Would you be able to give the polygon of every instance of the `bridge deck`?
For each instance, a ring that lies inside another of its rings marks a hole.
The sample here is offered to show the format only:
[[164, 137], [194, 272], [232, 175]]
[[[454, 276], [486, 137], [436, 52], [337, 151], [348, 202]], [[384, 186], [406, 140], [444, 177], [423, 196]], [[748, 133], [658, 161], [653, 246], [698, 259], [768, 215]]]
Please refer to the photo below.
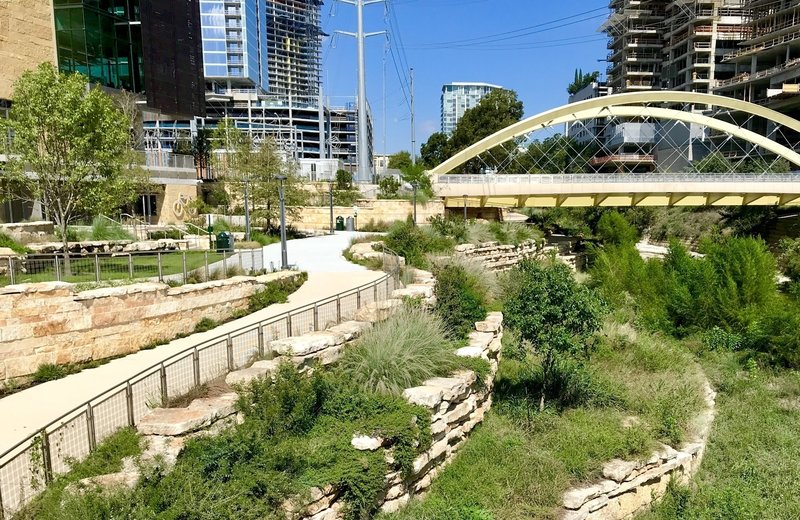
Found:
[[444, 198], [446, 207], [456, 208], [467, 207], [577, 207], [600, 206], [651, 206], [800, 205], [800, 174], [717, 174], [676, 173], [672, 174], [548, 174], [516, 175], [440, 175], [433, 180], [435, 193]]

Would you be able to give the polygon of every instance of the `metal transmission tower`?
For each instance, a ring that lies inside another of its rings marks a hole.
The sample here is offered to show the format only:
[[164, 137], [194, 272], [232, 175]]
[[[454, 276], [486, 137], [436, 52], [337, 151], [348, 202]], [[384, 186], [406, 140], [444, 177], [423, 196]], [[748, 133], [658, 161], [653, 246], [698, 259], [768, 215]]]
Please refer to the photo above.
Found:
[[385, 2], [382, 0], [340, 0], [347, 4], [354, 5], [357, 9], [357, 32], [335, 31], [338, 33], [356, 38], [357, 42], [358, 66], [358, 90], [357, 101], [358, 123], [357, 143], [358, 151], [358, 162], [357, 181], [364, 183], [372, 182], [372, 165], [369, 155], [367, 102], [365, 68], [365, 41], [367, 37], [385, 34], [384, 31], [364, 33], [363, 7], [373, 4]]

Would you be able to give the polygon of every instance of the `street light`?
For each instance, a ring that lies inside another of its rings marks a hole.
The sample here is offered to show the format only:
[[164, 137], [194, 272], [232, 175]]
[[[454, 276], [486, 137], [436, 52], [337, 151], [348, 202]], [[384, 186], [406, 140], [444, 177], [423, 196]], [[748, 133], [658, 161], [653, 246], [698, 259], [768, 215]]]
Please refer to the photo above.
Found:
[[353, 209], [354, 219], [354, 231], [357, 231], [358, 229], [357, 221], [358, 213], [358, 208], [355, 204], [352, 209]]
[[467, 194], [463, 195], [463, 213], [464, 219], [466, 222], [467, 218]]
[[415, 180], [415, 182], [412, 182], [413, 192], [413, 222], [416, 227], [417, 223], [417, 194], [418, 184]]
[[280, 217], [281, 227], [280, 231], [281, 247], [281, 270], [288, 270], [288, 263], [286, 231], [285, 206], [284, 183], [288, 176], [283, 175], [276, 175], [275, 177], [279, 182]]
[[330, 234], [333, 235], [334, 233], [334, 221], [333, 198], [333, 187], [335, 182], [332, 178], [329, 182], [329, 192], [330, 214]]
[[249, 188], [250, 178], [248, 173], [244, 181], [244, 200], [245, 222], [245, 241], [250, 241], [251, 239], [250, 211], [249, 206]]

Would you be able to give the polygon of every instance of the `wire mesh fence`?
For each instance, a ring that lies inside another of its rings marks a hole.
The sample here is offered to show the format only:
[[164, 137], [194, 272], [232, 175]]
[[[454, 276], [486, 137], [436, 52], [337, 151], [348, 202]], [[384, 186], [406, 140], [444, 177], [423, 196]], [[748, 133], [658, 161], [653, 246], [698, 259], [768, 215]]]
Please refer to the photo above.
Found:
[[0, 258], [0, 285], [56, 281], [76, 283], [95, 283], [131, 280], [148, 280], [179, 284], [194, 283], [266, 271], [262, 248], [231, 251], [120, 252], [101, 253], [84, 255], [42, 254]]
[[[204, 342], [185, 350], [158, 364], [154, 365], [70, 411], [0, 455], [0, 520], [9, 518], [32, 499], [46, 485], [59, 475], [69, 471], [72, 463], [84, 459], [103, 440], [121, 428], [134, 425], [152, 408], [164, 405], [168, 399], [184, 395], [194, 387], [208, 382], [228, 372], [246, 366], [255, 358], [269, 354], [271, 341], [316, 330], [322, 330], [333, 324], [352, 319], [359, 307], [389, 295], [399, 284], [398, 272], [391, 272], [373, 283], [339, 294]], [[233, 263], [240, 260], [229, 258]]]

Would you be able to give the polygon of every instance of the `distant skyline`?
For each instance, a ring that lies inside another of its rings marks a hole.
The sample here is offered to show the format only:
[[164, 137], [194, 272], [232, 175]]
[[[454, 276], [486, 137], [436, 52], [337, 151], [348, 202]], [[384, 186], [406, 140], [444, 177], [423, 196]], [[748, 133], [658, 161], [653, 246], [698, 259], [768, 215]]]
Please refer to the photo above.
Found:
[[[524, 104], [526, 116], [566, 103], [568, 95], [566, 89], [573, 79], [575, 68], [581, 68], [585, 72], [599, 70], [605, 76], [606, 39], [598, 29], [608, 15], [607, 0], [566, 0], [550, 3], [533, 0], [389, 0], [395, 17], [386, 19], [383, 4], [374, 4], [365, 8], [365, 31], [372, 32], [398, 27], [401, 35], [392, 34], [394, 53], [384, 53], [385, 38], [376, 35], [367, 41], [367, 61], [368, 95], [373, 117], [374, 150], [377, 155], [411, 149], [410, 113], [406, 93], [398, 77], [398, 70], [407, 77], [406, 63], [415, 70], [417, 147], [440, 128], [440, 97], [443, 84], [458, 82], [473, 82], [497, 84], [516, 91]], [[330, 0], [323, 8], [323, 30], [330, 35], [323, 44], [323, 88], [333, 104], [339, 104], [353, 100], [356, 92], [356, 51], [354, 38], [334, 35], [336, 31], [355, 31], [355, 7], [339, 1]], [[384, 128], [383, 78], [384, 54], [386, 67], [386, 115]]]

